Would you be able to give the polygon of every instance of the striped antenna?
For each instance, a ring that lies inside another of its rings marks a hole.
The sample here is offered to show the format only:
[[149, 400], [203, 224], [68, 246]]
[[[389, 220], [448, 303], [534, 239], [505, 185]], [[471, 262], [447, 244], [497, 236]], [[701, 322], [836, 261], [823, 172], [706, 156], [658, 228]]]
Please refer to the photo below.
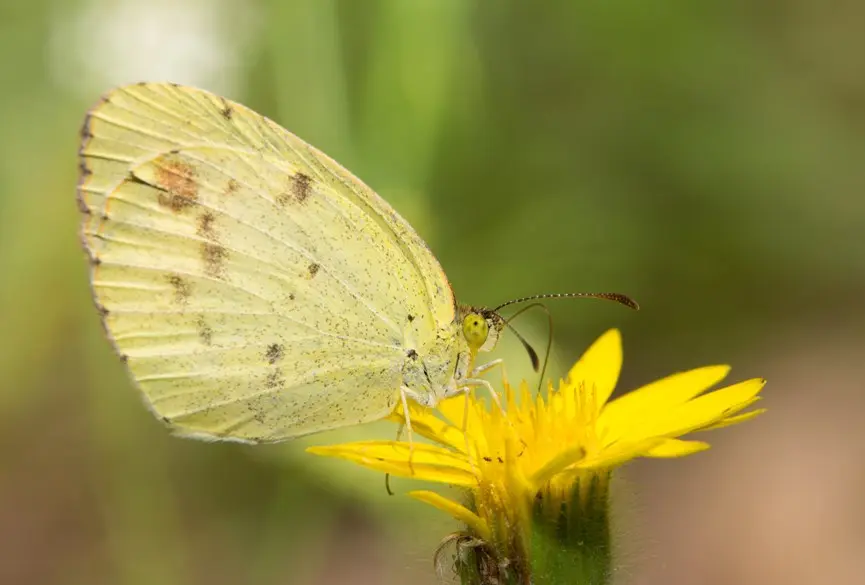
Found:
[[638, 311], [639, 309], [638, 303], [626, 295], [619, 293], [581, 293], [551, 293], [528, 296], [515, 299], [506, 302], [491, 310], [497, 312], [504, 307], [529, 301], [548, 299], [583, 298], [593, 298], [613, 301]]

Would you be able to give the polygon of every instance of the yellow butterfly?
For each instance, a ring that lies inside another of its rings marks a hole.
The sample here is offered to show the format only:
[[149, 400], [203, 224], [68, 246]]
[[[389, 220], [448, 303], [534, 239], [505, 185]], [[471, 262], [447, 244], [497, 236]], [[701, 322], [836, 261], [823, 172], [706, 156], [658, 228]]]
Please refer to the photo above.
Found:
[[179, 434], [205, 439], [269, 442], [383, 418], [401, 401], [407, 413], [407, 398], [428, 406], [473, 387], [490, 385], [477, 376], [498, 361], [475, 367], [476, 352], [492, 350], [505, 323], [496, 311], [458, 305], [441, 266], [415, 231], [380, 197], [332, 159], [268, 119], [239, 104], [201, 90], [168, 83], [141, 83], [112, 90], [88, 113], [82, 131], [78, 196], [82, 219], [82, 240], [91, 260], [93, 293], [108, 335], [155, 414]]

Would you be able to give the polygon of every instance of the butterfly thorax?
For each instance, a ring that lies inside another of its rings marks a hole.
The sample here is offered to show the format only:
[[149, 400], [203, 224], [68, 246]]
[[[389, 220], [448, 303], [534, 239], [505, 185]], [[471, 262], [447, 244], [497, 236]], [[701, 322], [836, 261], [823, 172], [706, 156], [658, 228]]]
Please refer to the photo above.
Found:
[[404, 386], [412, 391], [413, 397], [416, 401], [426, 406], [433, 407], [446, 397], [456, 394], [459, 390], [459, 382], [465, 378], [469, 367], [470, 355], [468, 344], [457, 326], [440, 329], [434, 336], [426, 339], [409, 340], [402, 372]]
[[474, 367], [478, 352], [487, 352], [493, 349], [505, 324], [504, 320], [493, 310], [465, 305], [459, 305], [454, 321], [446, 327], [439, 329], [433, 338], [416, 322], [406, 328], [404, 340], [406, 355], [402, 371], [404, 387], [410, 389], [413, 398], [422, 404], [433, 407], [445, 398], [452, 396], [464, 389]]

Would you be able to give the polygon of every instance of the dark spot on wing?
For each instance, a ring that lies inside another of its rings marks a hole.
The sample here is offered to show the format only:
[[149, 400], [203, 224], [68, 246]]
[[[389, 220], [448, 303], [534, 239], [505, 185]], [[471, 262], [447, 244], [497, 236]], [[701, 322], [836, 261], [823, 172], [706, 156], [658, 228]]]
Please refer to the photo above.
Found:
[[409, 322], [413, 322], [414, 318], [415, 318], [414, 315], [409, 314], [408, 317], [407, 316]]
[[295, 300], [295, 298], [296, 298], [294, 293], [289, 293], [289, 300]]
[[279, 369], [275, 369], [270, 372], [265, 380], [265, 387], [270, 389], [282, 386], [284, 382], [281, 370]]
[[126, 183], [142, 185], [155, 188], [159, 190], [164, 190], [157, 185], [153, 185], [145, 181], [136, 175], [132, 172], [130, 172], [123, 181]]
[[308, 268], [310, 280], [316, 276], [320, 269], [320, 265], [316, 263], [311, 263]]
[[84, 200], [84, 199], [80, 192], [76, 198], [76, 202], [79, 210], [82, 214], [87, 215], [91, 215], [91, 211]]
[[198, 186], [196, 169], [182, 160], [177, 151], [173, 151], [169, 154], [154, 161], [156, 168], [156, 178], [157, 186], [163, 190], [158, 197], [159, 204], [177, 212], [196, 204], [198, 196]]
[[98, 301], [94, 301], [94, 304], [100, 316], [100, 324], [102, 328], [103, 332], [107, 337], [111, 338], [112, 335], [110, 331], [109, 331], [107, 319], [108, 313], [104, 306], [100, 305]]
[[489, 456], [485, 456], [484, 455], [483, 460], [487, 462], [492, 462], [492, 458], [488, 457]]
[[409, 349], [406, 356], [414, 360], [417, 360], [418, 356], [418, 355], [415, 349]]
[[288, 192], [281, 194], [277, 199], [278, 203], [284, 205], [290, 203], [295, 203], [300, 204], [304, 203], [311, 193], [312, 178], [301, 172], [297, 172], [289, 178]]
[[93, 136], [90, 129], [91, 119], [91, 115], [92, 114], [88, 113], [84, 121], [80, 130], [80, 137], [82, 141], [82, 149], [86, 144]]
[[268, 363], [272, 365], [284, 357], [284, 347], [280, 344], [274, 343], [268, 346], [265, 354], [265, 358], [267, 359]]
[[87, 167], [85, 162], [83, 160], [79, 162], [79, 172], [81, 176], [82, 179], [88, 177], [92, 174], [92, 171]]
[[191, 292], [191, 286], [184, 278], [179, 275], [174, 274], [168, 276], [167, 280], [174, 290], [174, 301], [178, 304], [185, 304]]
[[124, 354], [120, 353], [122, 354], [118, 354], [121, 362], [122, 363], [126, 364], [128, 361], [128, 355]]
[[228, 181], [224, 190], [224, 195], [232, 195], [238, 190], [240, 186], [238, 182], [234, 178], [228, 179]]
[[208, 276], [220, 278], [224, 277], [225, 262], [228, 256], [227, 250], [219, 244], [209, 243], [203, 243], [201, 247], [201, 253], [205, 272]]
[[233, 109], [229, 103], [223, 97], [222, 100], [223, 107], [220, 112], [225, 119], [225, 120], [230, 121], [232, 117], [233, 113]]
[[198, 221], [197, 234], [202, 237], [215, 241], [217, 239], [217, 235], [214, 224], [215, 222], [215, 217], [212, 212], [207, 211], [198, 216]]
[[303, 203], [307, 199], [310, 194], [311, 177], [301, 172], [298, 172], [292, 177], [291, 182], [292, 192], [296, 201], [299, 203]]
[[198, 330], [198, 334], [201, 341], [204, 345], [210, 346], [212, 343], [213, 331], [211, 327], [206, 323], [203, 317], [200, 317], [196, 323]]

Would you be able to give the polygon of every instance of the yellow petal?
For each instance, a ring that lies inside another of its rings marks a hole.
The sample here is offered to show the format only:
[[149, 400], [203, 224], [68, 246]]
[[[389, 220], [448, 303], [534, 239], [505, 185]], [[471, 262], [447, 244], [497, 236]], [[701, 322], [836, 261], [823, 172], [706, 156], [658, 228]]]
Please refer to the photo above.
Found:
[[597, 453], [592, 454], [576, 464], [575, 467], [579, 469], [609, 469], [623, 464], [630, 460], [644, 456], [652, 449], [662, 442], [662, 438], [653, 437], [648, 439], [634, 442], [620, 442]]
[[566, 384], [571, 385], [584, 384], [587, 389], [594, 389], [597, 407], [600, 408], [609, 398], [615, 388], [622, 367], [622, 351], [621, 336], [618, 330], [612, 329], [606, 332], [591, 345], [571, 369], [566, 379]]
[[473, 388], [470, 392], [454, 396], [439, 403], [437, 407], [439, 413], [446, 422], [436, 429], [437, 436], [433, 439], [438, 443], [447, 444], [457, 451], [465, 453], [468, 448], [475, 457], [479, 451], [485, 452], [490, 450], [487, 437], [491, 418], [496, 419], [503, 413], [496, 405], [491, 412], [488, 407], [484, 388]]
[[437, 443], [448, 446], [461, 453], [465, 453], [467, 447], [466, 434], [450, 420], [443, 420], [437, 416], [429, 416], [419, 420], [416, 426], [414, 420], [412, 420], [412, 428], [421, 435]]
[[358, 442], [329, 446], [308, 447], [307, 451], [313, 454], [344, 459], [375, 470], [399, 476], [467, 487], [477, 486], [477, 470], [470, 465], [465, 457], [443, 448], [415, 442], [409, 465], [410, 443], [387, 441], [363, 441]]
[[685, 456], [711, 448], [709, 444], [701, 441], [687, 441], [676, 439], [666, 439], [646, 453], [646, 456], [657, 458], [673, 458]]
[[662, 415], [658, 415], [643, 425], [639, 431], [646, 436], [660, 436], [675, 437], [699, 430], [703, 430], [716, 425], [754, 403], [758, 399], [757, 395], [765, 384], [763, 379], [753, 379], [726, 387], [697, 398]]
[[528, 479], [530, 485], [532, 490], [536, 491], [550, 480], [554, 476], [562, 472], [567, 468], [584, 459], [586, 454], [585, 449], [581, 446], [577, 446], [566, 449], [557, 455], [532, 474]]
[[491, 541], [492, 535], [487, 523], [473, 512], [461, 505], [453, 501], [446, 498], [435, 492], [422, 490], [408, 492], [408, 495], [418, 500], [431, 505], [449, 514], [459, 521], [466, 524], [472, 530], [474, 534], [486, 541]]
[[707, 427], [701, 430], [712, 430], [722, 428], [743, 422], [751, 419], [765, 412], [768, 409], [756, 409], [751, 411], [733, 416], [728, 417], [723, 419], [717, 423]]
[[[439, 417], [435, 410], [422, 406], [410, 400], [409, 405], [409, 415], [411, 420], [412, 432], [439, 443], [450, 443], [454, 433], [459, 433], [458, 429], [454, 429]], [[405, 419], [403, 412], [402, 405], [398, 404], [387, 418], [387, 419], [405, 426]], [[460, 433], [459, 436], [460, 440], [453, 446], [462, 451], [465, 447], [465, 442]], [[403, 437], [406, 432], [403, 428]]]
[[464, 416], [466, 409], [468, 397], [466, 393], [460, 393], [442, 401], [437, 405], [437, 409], [449, 420], [456, 426], [463, 424]]
[[729, 371], [729, 365], [705, 367], [675, 374], [649, 384], [620, 397], [606, 405], [602, 412], [597, 425], [605, 434], [605, 441], [609, 442], [625, 436], [632, 436], [644, 434], [640, 430], [646, 422], [650, 422], [658, 416], [663, 417], [673, 408], [700, 394], [725, 378]]

